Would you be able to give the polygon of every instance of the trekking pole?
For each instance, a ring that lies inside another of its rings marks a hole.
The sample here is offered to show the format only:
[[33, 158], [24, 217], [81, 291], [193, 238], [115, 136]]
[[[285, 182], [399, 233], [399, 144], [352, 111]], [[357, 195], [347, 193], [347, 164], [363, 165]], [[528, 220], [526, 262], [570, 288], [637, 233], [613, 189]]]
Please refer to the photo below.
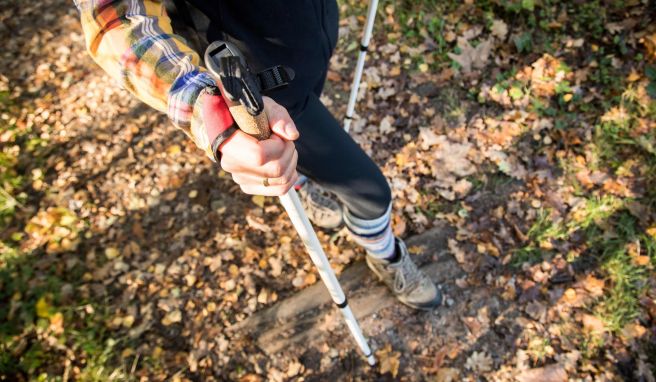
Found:
[[[261, 95], [244, 59], [234, 45], [220, 41], [215, 41], [207, 48], [204, 59], [206, 65], [215, 78], [223, 96], [236, 123], [242, 131], [260, 140], [268, 139], [271, 134], [267, 117], [262, 106]], [[375, 358], [368, 344], [356, 319], [349, 306], [345, 295], [335, 275], [297, 195], [296, 191], [292, 188], [284, 195], [280, 196], [280, 200], [305, 246], [325, 285], [334, 303], [340, 308], [349, 329], [359, 347], [370, 365], [375, 365]], [[259, 101], [260, 107], [252, 107]]]
[[344, 122], [344, 129], [348, 134], [352, 121], [357, 97], [363, 70], [368, 47], [372, 34], [376, 12], [378, 4], [378, 0], [371, 0], [368, 7], [366, 24], [362, 38], [354, 77], [347, 107], [346, 116]]

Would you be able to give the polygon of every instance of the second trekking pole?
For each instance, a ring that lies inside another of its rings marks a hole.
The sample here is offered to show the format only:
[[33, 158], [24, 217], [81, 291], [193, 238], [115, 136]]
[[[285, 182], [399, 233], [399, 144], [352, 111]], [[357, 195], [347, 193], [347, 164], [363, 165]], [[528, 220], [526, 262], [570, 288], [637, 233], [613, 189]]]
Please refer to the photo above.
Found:
[[[234, 45], [220, 41], [216, 41], [207, 48], [204, 59], [207, 67], [217, 81], [222, 94], [237, 125], [244, 132], [261, 140], [269, 138], [271, 134], [267, 117], [263, 110], [262, 99], [257, 84], [257, 78], [251, 73], [244, 59]], [[349, 306], [345, 295], [334, 273], [309, 220], [302, 206], [296, 191], [292, 188], [284, 195], [280, 196], [280, 200], [305, 246], [313, 262], [333, 301], [339, 308], [354, 339], [370, 365], [374, 365], [376, 361], [372, 352], [352, 311]], [[268, 79], [275, 83], [280, 81], [280, 72], [274, 70]]]
[[362, 75], [367, 52], [372, 34], [376, 12], [378, 5], [378, 0], [371, 0], [368, 7], [366, 22], [360, 45], [360, 49], [357, 62], [348, 103], [344, 124], [344, 129], [348, 134], [354, 115], [355, 107]]

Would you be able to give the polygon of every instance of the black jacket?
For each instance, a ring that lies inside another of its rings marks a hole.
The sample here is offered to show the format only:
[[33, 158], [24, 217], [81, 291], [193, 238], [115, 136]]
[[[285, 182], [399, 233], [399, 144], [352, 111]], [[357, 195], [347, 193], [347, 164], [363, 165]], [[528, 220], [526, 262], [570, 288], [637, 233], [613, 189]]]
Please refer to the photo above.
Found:
[[[187, 0], [187, 9], [183, 9], [185, 0], [173, 0], [178, 9], [169, 12], [173, 21], [174, 30], [178, 31], [181, 22], [187, 24], [193, 23], [200, 36], [206, 38], [206, 42], [222, 40], [234, 43], [245, 56], [254, 72], [276, 65], [285, 65], [291, 67], [297, 76], [287, 88], [273, 92], [271, 96], [279, 103], [286, 107], [292, 116], [299, 115], [303, 110], [310, 93], [320, 94], [326, 74], [330, 57], [337, 41], [338, 25], [338, 8], [335, 0]], [[200, 50], [204, 44], [196, 45]]]

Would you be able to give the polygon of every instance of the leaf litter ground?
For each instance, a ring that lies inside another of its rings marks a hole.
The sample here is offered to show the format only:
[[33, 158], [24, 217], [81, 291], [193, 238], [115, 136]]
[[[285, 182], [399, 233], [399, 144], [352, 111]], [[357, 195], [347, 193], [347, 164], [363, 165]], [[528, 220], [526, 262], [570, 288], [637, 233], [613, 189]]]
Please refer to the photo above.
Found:
[[[366, 70], [352, 135], [385, 171], [395, 195], [394, 231], [405, 238], [447, 222], [454, 230], [445, 249], [463, 273], [443, 283], [447, 305], [434, 314], [413, 312], [401, 306], [389, 307], [362, 321], [376, 348], [381, 365], [371, 370], [357, 355], [337, 316], [324, 344], [311, 349], [289, 349], [270, 357], [247, 339], [232, 339], [224, 329], [316, 282], [318, 277], [280, 206], [273, 199], [243, 196], [227, 174], [219, 173], [163, 115], [155, 113], [118, 88], [86, 55], [76, 12], [68, 2], [55, 0], [36, 4], [2, 1], [2, 133], [2, 222], [0, 270], [0, 375], [6, 380], [52, 379], [71, 380], [321, 380], [330, 377], [357, 380], [516, 381], [654, 380], [655, 236], [653, 181], [656, 149], [654, 92], [656, 71], [650, 62], [656, 48], [654, 24], [647, 6], [637, 1], [607, 7], [596, 1], [576, 9], [557, 2], [433, 3], [383, 3]], [[324, 102], [339, 116], [343, 114], [364, 10], [358, 3], [341, 2], [340, 43], [332, 61]], [[341, 271], [363, 254], [342, 231], [319, 233], [336, 270]]]

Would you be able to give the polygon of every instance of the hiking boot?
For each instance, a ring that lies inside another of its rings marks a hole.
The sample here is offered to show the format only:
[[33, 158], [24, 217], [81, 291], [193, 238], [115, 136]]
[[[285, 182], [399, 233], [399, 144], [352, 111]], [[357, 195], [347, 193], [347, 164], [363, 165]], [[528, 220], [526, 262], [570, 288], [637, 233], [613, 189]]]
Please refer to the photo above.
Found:
[[339, 203], [333, 199], [322, 189], [311, 181], [307, 180], [298, 191], [301, 202], [306, 211], [309, 218], [316, 226], [327, 229], [334, 229], [341, 225], [343, 220], [342, 215], [342, 209]]
[[366, 256], [366, 262], [369, 267], [392, 291], [400, 302], [414, 309], [431, 310], [439, 306], [442, 301], [442, 295], [435, 285], [413, 262], [403, 241], [397, 238], [395, 246], [397, 253], [397, 259], [394, 263], [383, 259], [377, 259], [371, 256]]

